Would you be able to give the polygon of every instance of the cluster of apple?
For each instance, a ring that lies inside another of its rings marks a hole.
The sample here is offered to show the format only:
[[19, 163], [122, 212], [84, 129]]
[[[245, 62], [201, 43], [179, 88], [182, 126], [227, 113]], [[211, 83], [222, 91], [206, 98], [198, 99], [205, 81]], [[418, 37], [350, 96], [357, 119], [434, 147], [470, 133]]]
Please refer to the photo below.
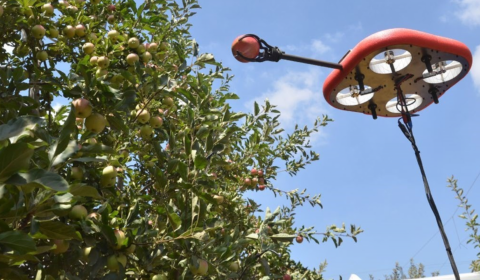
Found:
[[[116, 229], [113, 231], [116, 239], [116, 244], [112, 245], [113, 249], [120, 251], [111, 255], [107, 259], [107, 268], [112, 271], [118, 271], [120, 263], [125, 269], [127, 262], [127, 258], [125, 254], [129, 255], [134, 253], [136, 249], [136, 245], [132, 243], [129, 247], [124, 246], [127, 238], [125, 234], [122, 230]], [[99, 220], [100, 217], [98, 213], [93, 212], [89, 214], [86, 208], [82, 205], [74, 205], [71, 210], [69, 216], [73, 220], [83, 220], [87, 219], [93, 222]], [[53, 242], [57, 247], [51, 251], [55, 254], [61, 254], [66, 252], [69, 248], [69, 241], [65, 240], [53, 240]], [[81, 254], [81, 259], [86, 262], [93, 247], [83, 247]]]
[[93, 108], [89, 100], [82, 98], [80, 98], [73, 101], [72, 103], [75, 109], [76, 119], [77, 123], [81, 123], [83, 120], [86, 129], [94, 133], [101, 133], [105, 128], [107, 124], [107, 120], [104, 116], [98, 113], [92, 113]]
[[257, 170], [256, 168], [252, 168], [250, 172], [250, 173], [252, 177], [248, 177], [244, 179], [244, 185], [247, 187], [256, 187], [261, 191], [265, 190], [266, 186], [265, 183], [264, 174], [263, 170]]

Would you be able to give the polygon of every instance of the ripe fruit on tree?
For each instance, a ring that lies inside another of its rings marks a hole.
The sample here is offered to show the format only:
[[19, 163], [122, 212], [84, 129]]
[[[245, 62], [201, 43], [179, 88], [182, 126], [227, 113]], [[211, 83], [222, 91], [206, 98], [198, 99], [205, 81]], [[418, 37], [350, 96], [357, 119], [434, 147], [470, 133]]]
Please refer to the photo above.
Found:
[[264, 185], [258, 185], [258, 189], [262, 191], [265, 190], [266, 186]]
[[104, 68], [108, 67], [109, 63], [109, 61], [108, 57], [102, 56], [100, 57], [98, 57], [97, 62], [98, 67], [103, 69]]
[[147, 109], [141, 109], [137, 112], [136, 116], [138, 121], [143, 124], [147, 123], [150, 119], [150, 114]]
[[250, 186], [252, 184], [252, 180], [249, 178], [245, 178], [244, 180], [244, 184], [248, 186]]
[[302, 243], [304, 239], [303, 236], [299, 235], [296, 237], [296, 242], [300, 244]]
[[146, 46], [142, 44], [140, 44], [136, 49], [137, 53], [142, 54], [146, 51]]
[[96, 113], [94, 113], [87, 117], [85, 121], [85, 125], [86, 129], [97, 134], [102, 132], [104, 129], [106, 125], [106, 120], [103, 115]]
[[107, 18], [107, 22], [111, 24], [113, 24], [115, 21], [115, 16], [113, 15], [109, 15]]
[[289, 274], [285, 274], [283, 277], [283, 280], [291, 280], [291, 276]]
[[125, 233], [122, 231], [117, 229], [113, 231], [116, 238], [117, 244], [115, 245], [115, 249], [120, 249], [123, 245], [123, 244], [126, 239]]
[[71, 178], [79, 181], [83, 179], [83, 169], [81, 167], [75, 166], [77, 167], [72, 167], [71, 172]]
[[86, 30], [85, 26], [81, 24], [78, 24], [75, 28], [75, 35], [79, 37], [81, 37], [85, 36]]
[[102, 187], [109, 187], [114, 186], [116, 182], [117, 172], [115, 167], [110, 165], [110, 166], [105, 167], [102, 172], [101, 182], [100, 180], [100, 182]]
[[153, 130], [151, 126], [149, 125], [144, 125], [140, 128], [140, 132], [139, 133], [142, 138], [147, 140], [151, 139], [153, 134]]
[[128, 47], [132, 49], [135, 49], [139, 47], [140, 43], [139, 39], [135, 37], [133, 37], [128, 40]]
[[218, 204], [222, 204], [224, 201], [224, 197], [220, 195], [214, 195], [213, 198]]
[[136, 65], [134, 64], [139, 61], [139, 59], [138, 55], [134, 53], [130, 53], [127, 57], [126, 60], [128, 64], [134, 66], [132, 65]]
[[234, 262], [230, 262], [229, 265], [229, 269], [234, 272], [237, 272], [239, 269], [239, 265], [238, 261], [232, 261]]
[[258, 177], [263, 177], [264, 175], [264, 174], [263, 170], [258, 170]]
[[42, 12], [44, 12], [46, 16], [52, 16], [54, 13], [54, 7], [49, 3], [45, 4], [41, 7]]
[[72, 103], [75, 109], [75, 116], [78, 118], [86, 118], [90, 116], [92, 112], [92, 108], [93, 109], [90, 103], [87, 99], [80, 98], [75, 100]]
[[57, 38], [59, 34], [59, 33], [58, 29], [54, 27], [50, 27], [49, 32], [49, 33], [48, 37], [53, 38]]
[[119, 35], [120, 35], [118, 31], [114, 30], [112, 30], [108, 32], [107, 37], [113, 41], [116, 41], [117, 40]]
[[159, 274], [155, 275], [152, 277], [152, 280], [166, 280], [168, 279], [165, 275]]
[[141, 55], [142, 59], [142, 61], [146, 63], [150, 61], [152, 58], [152, 56], [150, 52], [146, 52]]
[[77, 220], [84, 219], [87, 217], [88, 213], [87, 209], [82, 205], [74, 205], [76, 206], [72, 207], [69, 217]]
[[47, 52], [43, 50], [44, 51], [40, 51], [36, 53], [36, 56], [37, 60], [41, 61], [42, 62], [47, 60], [48, 58], [48, 54]]
[[75, 27], [74, 27], [70, 25], [69, 25], [65, 27], [63, 31], [65, 36], [68, 38], [73, 38], [75, 35]]
[[108, 10], [113, 12], [114, 11], [116, 10], [116, 6], [113, 4], [109, 4], [107, 7]]
[[260, 49], [260, 45], [258, 41], [254, 38], [249, 36], [245, 38], [243, 34], [234, 40], [231, 47], [232, 53], [237, 60], [241, 62], [247, 62], [249, 61], [241, 57], [238, 53], [249, 59], [253, 59], [257, 57], [259, 54]]
[[117, 271], [119, 268], [119, 264], [115, 255], [112, 255], [107, 258], [107, 268], [112, 271]]
[[162, 103], [166, 106], [171, 107], [174, 103], [173, 99], [170, 97], [164, 97], [162, 101]]
[[258, 175], [258, 170], [254, 168], [252, 168], [251, 171], [251, 175], [254, 176]]
[[42, 39], [45, 35], [46, 31], [44, 27], [41, 25], [35, 25], [31, 30], [33, 37], [35, 37], [37, 39]]
[[207, 275], [208, 269], [208, 262], [202, 259], [199, 259], [198, 262], [198, 266], [197, 268], [194, 264], [190, 266], [190, 268], [191, 272], [195, 275], [199, 275], [203, 276]]
[[156, 43], [150, 43], [147, 48], [147, 50], [151, 53], [156, 53], [158, 48], [158, 44]]
[[69, 242], [65, 240], [55, 240], [53, 241], [56, 246], [56, 248], [51, 251], [55, 254], [59, 254], [64, 253], [68, 250], [69, 246]]
[[97, 65], [98, 57], [96, 56], [92, 56], [90, 59], [90, 63], [92, 66], [96, 66]]
[[88, 54], [92, 54], [94, 52], [95, 48], [94, 44], [89, 42], [88, 42], [84, 44], [82, 48], [85, 53]]
[[156, 129], [161, 127], [163, 124], [163, 120], [162, 118], [158, 116], [155, 116], [151, 118], [149, 123], [152, 127], [152, 128]]
[[254, 186], [258, 184], [259, 181], [258, 178], [257, 179], [256, 177], [252, 179], [252, 183]]

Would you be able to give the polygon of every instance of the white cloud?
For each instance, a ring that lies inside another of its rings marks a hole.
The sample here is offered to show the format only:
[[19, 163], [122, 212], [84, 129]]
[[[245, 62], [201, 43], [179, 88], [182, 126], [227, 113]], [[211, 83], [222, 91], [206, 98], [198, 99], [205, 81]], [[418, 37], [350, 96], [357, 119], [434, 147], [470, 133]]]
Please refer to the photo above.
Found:
[[[245, 104], [246, 107], [251, 108], [253, 101], [257, 101], [260, 105], [263, 104], [265, 99], [268, 99], [272, 105], [276, 105], [281, 114], [279, 120], [283, 128], [290, 130], [297, 124], [302, 127], [305, 125], [311, 126], [316, 118], [321, 116], [327, 112], [322, 92], [322, 72], [317, 68], [310, 68], [310, 70], [303, 72], [290, 72], [279, 78], [272, 83], [271, 89]], [[312, 141], [317, 140], [319, 136], [324, 136], [324, 134], [313, 136]]]
[[345, 34], [342, 32], [337, 32], [335, 33], [327, 33], [325, 36], [325, 38], [329, 41], [334, 43], [338, 43], [341, 39], [342, 40]]
[[311, 49], [314, 53], [315, 53], [320, 55], [325, 53], [329, 51], [330, 49], [330, 47], [326, 45], [320, 40], [315, 40], [312, 42]]
[[470, 72], [472, 78], [475, 86], [479, 92], [480, 94], [480, 45], [478, 46], [477, 46], [473, 56], [473, 63]]
[[309, 44], [297, 45], [288, 45], [280, 48], [282, 51], [295, 53], [303, 53], [308, 52], [310, 56], [312, 56], [317, 57], [326, 53], [332, 49], [322, 41], [322, 40], [318, 39], [314, 39], [316, 40], [312, 40]]
[[473, 26], [480, 25], [480, 1], [478, 0], [455, 0], [456, 3], [460, 6], [460, 10], [455, 13], [456, 16], [466, 25]]

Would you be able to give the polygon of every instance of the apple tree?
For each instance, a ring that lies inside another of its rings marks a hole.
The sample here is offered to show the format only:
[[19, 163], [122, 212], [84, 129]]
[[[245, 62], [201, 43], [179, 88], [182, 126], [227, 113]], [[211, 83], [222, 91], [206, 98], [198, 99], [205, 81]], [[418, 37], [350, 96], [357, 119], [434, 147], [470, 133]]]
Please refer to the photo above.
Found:
[[[214, 59], [212, 54], [200, 54], [198, 45], [189, 33], [189, 19], [200, 7], [195, 0], [172, 1], [154, 0], [138, 3], [133, 0], [103, 0], [47, 2], [42, 0], [7, 0], [0, 3], [0, 95], [0, 279], [297, 279], [321, 279], [321, 269], [310, 269], [290, 258], [290, 246], [305, 241], [324, 242], [330, 239], [338, 246], [346, 236], [355, 239], [362, 230], [354, 226], [328, 226], [324, 232], [295, 224], [295, 210], [305, 204], [321, 208], [320, 195], [311, 196], [300, 190], [284, 191], [275, 188], [276, 177], [283, 171], [293, 176], [320, 156], [310, 148], [309, 137], [329, 121], [328, 116], [315, 120], [312, 127], [296, 128], [286, 135], [278, 120], [280, 113], [272, 103], [255, 104], [251, 113], [234, 112], [228, 102], [239, 97], [230, 91], [229, 83], [232, 79], [228, 69]], [[261, 206], [245, 195], [252, 191], [270, 191], [287, 198], [287, 205], [263, 212]], [[52, 108], [58, 101], [65, 105]]]

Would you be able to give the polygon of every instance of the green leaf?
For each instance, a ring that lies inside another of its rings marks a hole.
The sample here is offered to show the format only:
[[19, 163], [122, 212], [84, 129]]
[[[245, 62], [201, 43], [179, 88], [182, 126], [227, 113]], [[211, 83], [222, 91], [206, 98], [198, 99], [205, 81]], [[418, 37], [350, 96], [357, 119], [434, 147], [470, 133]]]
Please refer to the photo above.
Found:
[[271, 239], [282, 242], [293, 242], [293, 239], [296, 238], [297, 235], [293, 235], [284, 233], [279, 233], [281, 234], [275, 234], [271, 236]]
[[254, 104], [254, 115], [257, 116], [259, 114], [260, 110], [258, 103], [255, 101]]
[[78, 151], [78, 145], [76, 141], [75, 140], [71, 140], [68, 144], [68, 145], [61, 154], [57, 155], [54, 159], [52, 166], [55, 166], [66, 161], [71, 156]]
[[175, 232], [177, 230], [181, 227], [181, 218], [176, 213], [169, 210], [167, 214], [169, 220]]
[[34, 150], [30, 148], [29, 144], [23, 143], [16, 143], [8, 146], [0, 150], [0, 182], [4, 181], [14, 174], [24, 169], [28, 168], [30, 160], [33, 154]]
[[69, 144], [71, 138], [71, 134], [72, 134], [75, 128], [75, 120], [76, 120], [74, 108], [72, 104], [71, 107], [70, 112], [63, 126], [58, 139], [57, 142], [54, 152], [50, 159], [52, 161], [54, 160], [57, 155], [61, 154], [66, 149]]
[[64, 240], [79, 239], [79, 238], [74, 227], [66, 225], [67, 224], [57, 221], [47, 221], [45, 222], [40, 222], [39, 229], [39, 231], [50, 239], [57, 239]]
[[198, 154], [197, 153], [194, 159], [194, 164], [196, 169], [201, 170], [205, 169], [208, 164], [208, 160], [203, 156]]
[[38, 117], [30, 116], [22, 116], [11, 120], [7, 123], [0, 126], [0, 141], [13, 137], [21, 135], [24, 131], [28, 129], [32, 129], [36, 124], [42, 124], [46, 121]]
[[19, 186], [23, 186], [29, 184], [35, 183], [47, 188], [52, 189], [56, 191], [63, 192], [68, 191], [68, 184], [66, 180], [61, 176], [59, 174], [43, 170], [44, 169], [32, 169], [25, 173], [19, 173], [11, 177], [7, 183]]
[[35, 242], [30, 236], [23, 232], [19, 231], [9, 231], [0, 234], [0, 244], [4, 245], [20, 253], [26, 253], [36, 251], [36, 247]]
[[79, 152], [90, 153], [95, 153], [110, 154], [114, 153], [114, 151], [112, 147], [101, 144], [92, 144], [83, 146], [82, 147]]
[[138, 217], [139, 209], [139, 205], [138, 200], [133, 207], [130, 210], [126, 220], [126, 227], [130, 226], [133, 221]]
[[75, 196], [90, 197], [97, 199], [101, 199], [103, 198], [99, 193], [96, 188], [83, 184], [75, 184], [70, 186], [69, 192], [73, 195]]

